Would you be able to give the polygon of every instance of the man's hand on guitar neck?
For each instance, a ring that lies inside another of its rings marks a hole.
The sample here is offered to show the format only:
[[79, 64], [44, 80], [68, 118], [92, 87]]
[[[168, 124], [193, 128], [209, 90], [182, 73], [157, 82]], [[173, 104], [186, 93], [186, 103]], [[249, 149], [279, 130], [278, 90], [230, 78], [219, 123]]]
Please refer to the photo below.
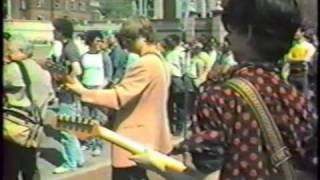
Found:
[[69, 79], [64, 83], [64, 87], [65, 89], [74, 93], [81, 96], [81, 94], [82, 94], [87, 90], [81, 83], [77, 78], [73, 78], [69, 76]]
[[[45, 64], [45, 69], [46, 69], [52, 74], [53, 78], [58, 84], [62, 84], [62, 86], [58, 89], [65, 87], [78, 94], [80, 94], [78, 90], [82, 89], [83, 88], [84, 88], [78, 80], [76, 76], [76, 75], [73, 74], [68, 72], [68, 68], [63, 65], [63, 64], [50, 61], [46, 61]], [[77, 89], [76, 91], [73, 91], [74, 87], [76, 86], [80, 88], [74, 88]], [[68, 85], [70, 85], [70, 88], [68, 88]]]

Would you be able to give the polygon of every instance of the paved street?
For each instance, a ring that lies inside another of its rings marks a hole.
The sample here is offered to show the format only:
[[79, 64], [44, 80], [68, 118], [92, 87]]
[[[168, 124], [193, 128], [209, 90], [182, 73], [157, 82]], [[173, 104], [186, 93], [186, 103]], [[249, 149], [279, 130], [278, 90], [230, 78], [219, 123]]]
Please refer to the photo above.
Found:
[[[96, 157], [92, 157], [90, 151], [84, 151], [85, 155], [86, 161], [83, 167], [79, 168], [75, 171], [59, 175], [52, 174], [53, 169], [59, 166], [62, 162], [62, 160], [60, 152], [62, 147], [55, 139], [51, 137], [47, 137], [44, 141], [40, 150], [40, 157], [38, 160], [38, 166], [40, 170], [41, 179], [46, 180], [87, 180], [91, 179], [98, 180], [111, 180], [110, 153], [110, 143], [105, 143], [104, 150], [101, 156]], [[147, 172], [151, 180], [164, 180], [164, 179], [152, 172]]]
[[[62, 157], [60, 152], [62, 147], [61, 144], [51, 137], [47, 137], [44, 142], [40, 150], [39, 158], [38, 163], [38, 167], [39, 167], [42, 179], [48, 180], [65, 179], [65, 180], [70, 179], [74, 179], [73, 177], [85, 174], [88, 172], [95, 172], [96, 170], [105, 169], [110, 165], [110, 146], [107, 142], [104, 147], [105, 147], [103, 152], [101, 156], [96, 157], [92, 157], [90, 151], [84, 151], [86, 161], [83, 167], [78, 169], [73, 172], [60, 175], [52, 174], [53, 169], [61, 165], [62, 161]], [[101, 177], [104, 173], [106, 177], [107, 175], [106, 170], [99, 172]]]

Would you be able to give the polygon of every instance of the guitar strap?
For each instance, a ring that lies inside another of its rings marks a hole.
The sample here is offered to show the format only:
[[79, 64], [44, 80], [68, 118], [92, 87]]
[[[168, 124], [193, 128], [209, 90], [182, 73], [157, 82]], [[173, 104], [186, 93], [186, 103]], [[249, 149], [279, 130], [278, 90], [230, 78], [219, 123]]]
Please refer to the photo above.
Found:
[[288, 148], [285, 145], [279, 130], [268, 108], [261, 97], [259, 93], [256, 89], [248, 80], [241, 78], [233, 78], [224, 83], [224, 85], [230, 88], [239, 93], [242, 98], [246, 101], [255, 115], [258, 123], [262, 131], [263, 136], [265, 141], [271, 148], [271, 163], [277, 168], [281, 168], [284, 174], [285, 180], [297, 180], [293, 165], [290, 161], [291, 155]]
[[40, 107], [36, 106], [35, 103], [33, 96], [31, 90], [32, 92], [31, 86], [32, 88], [32, 82], [30, 78], [30, 74], [29, 74], [27, 69], [25, 65], [22, 61], [18, 61], [17, 64], [20, 69], [22, 76], [23, 79], [26, 87], [26, 94], [28, 98], [31, 102], [31, 112], [33, 117], [38, 123], [42, 124], [41, 111]]

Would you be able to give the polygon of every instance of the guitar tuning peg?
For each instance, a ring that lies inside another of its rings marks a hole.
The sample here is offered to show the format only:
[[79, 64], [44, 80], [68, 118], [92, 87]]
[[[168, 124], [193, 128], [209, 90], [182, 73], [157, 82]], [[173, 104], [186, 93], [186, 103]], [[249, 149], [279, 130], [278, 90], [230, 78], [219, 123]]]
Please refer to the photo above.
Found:
[[80, 119], [79, 123], [83, 124], [81, 125], [86, 125], [86, 118], [81, 118], [83, 119]]
[[73, 116], [72, 119], [74, 120], [71, 120], [75, 123], [79, 123], [79, 117], [77, 116]]
[[95, 123], [92, 119], [90, 122], [91, 127], [92, 126], [96, 124]]
[[87, 119], [87, 125], [90, 125], [91, 123], [91, 119]]
[[71, 122], [74, 123], [78, 123], [78, 117], [74, 117], [74, 116], [70, 118]]

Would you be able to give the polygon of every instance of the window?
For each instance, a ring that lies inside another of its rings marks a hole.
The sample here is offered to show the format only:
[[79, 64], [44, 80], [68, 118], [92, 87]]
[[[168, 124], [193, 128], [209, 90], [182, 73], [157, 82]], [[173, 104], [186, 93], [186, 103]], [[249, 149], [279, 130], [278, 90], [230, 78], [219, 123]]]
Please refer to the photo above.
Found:
[[20, 1], [21, 5], [21, 10], [26, 10], [26, 1], [24, 0], [22, 0]]
[[147, 10], [147, 16], [149, 17], [153, 17], [154, 15], [154, 2], [152, 0], [148, 0], [147, 3], [147, 8], [146, 6]]
[[79, 2], [79, 6], [80, 10], [86, 11], [84, 10], [86, 10], [85, 3], [81, 2]]
[[41, 6], [42, 8], [42, 2], [43, 4], [42, 0], [37, 0], [36, 3], [36, 7], [40, 8]]
[[60, 0], [55, 0], [55, 8], [59, 8], [60, 6]]
[[71, 5], [70, 1], [65, 1], [65, 8], [66, 10], [70, 10], [71, 9]]
[[44, 16], [40, 15], [37, 17], [37, 20], [42, 21], [40, 20], [44, 20]]
[[78, 9], [76, 7], [76, 3], [73, 1], [71, 1], [71, 9]]

